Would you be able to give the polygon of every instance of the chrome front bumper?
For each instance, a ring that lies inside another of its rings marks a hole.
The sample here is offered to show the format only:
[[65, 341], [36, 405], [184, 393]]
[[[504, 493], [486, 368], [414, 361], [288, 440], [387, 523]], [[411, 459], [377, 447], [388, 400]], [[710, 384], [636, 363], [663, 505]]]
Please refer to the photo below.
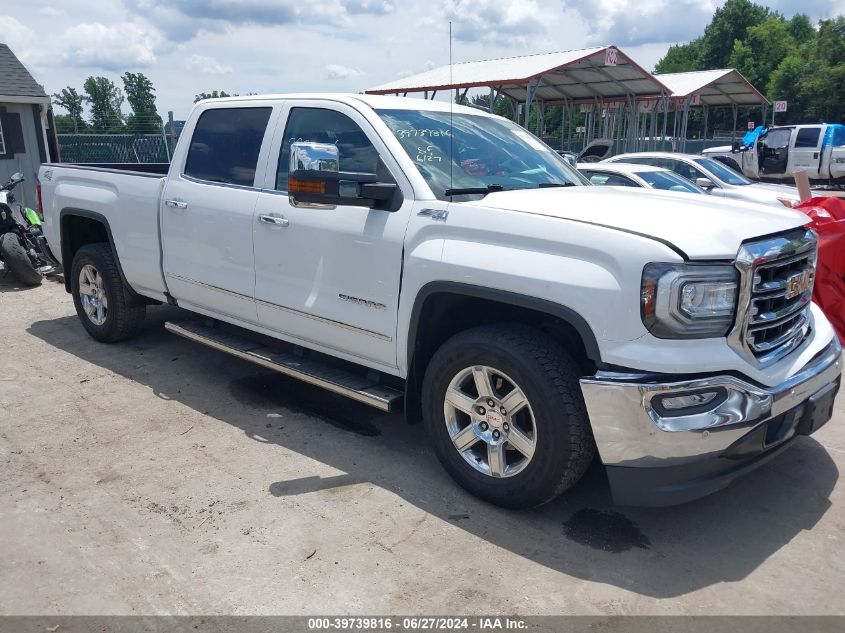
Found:
[[[835, 340], [787, 381], [773, 388], [763, 387], [730, 375], [724, 375], [667, 382], [661, 382], [661, 376], [645, 374], [602, 372], [580, 381], [596, 444], [603, 463], [608, 466], [637, 467], [664, 467], [692, 462], [708, 457], [718, 457], [733, 444], [755, 428], [793, 409], [839, 378], [841, 371], [841, 345]], [[687, 415], [661, 415], [655, 405], [655, 398], [710, 389], [724, 389], [727, 395], [709, 410], [699, 410]], [[779, 443], [785, 442], [789, 437], [780, 438]]]

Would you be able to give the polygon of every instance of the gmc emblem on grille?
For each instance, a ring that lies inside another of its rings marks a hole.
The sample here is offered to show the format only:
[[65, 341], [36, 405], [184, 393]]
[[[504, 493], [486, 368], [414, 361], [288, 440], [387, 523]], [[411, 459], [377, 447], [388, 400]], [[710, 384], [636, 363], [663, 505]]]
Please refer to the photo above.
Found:
[[812, 279], [810, 271], [808, 270], [790, 276], [787, 280], [786, 286], [785, 299], [789, 300], [805, 292], [811, 285]]

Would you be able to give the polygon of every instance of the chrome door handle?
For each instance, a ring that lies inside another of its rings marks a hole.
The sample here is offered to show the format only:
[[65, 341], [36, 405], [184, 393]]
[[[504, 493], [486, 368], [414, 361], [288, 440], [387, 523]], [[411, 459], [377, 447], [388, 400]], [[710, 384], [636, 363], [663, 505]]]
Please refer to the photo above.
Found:
[[288, 227], [290, 223], [289, 220], [283, 217], [265, 214], [258, 215], [260, 223], [284, 227]]
[[165, 205], [170, 208], [183, 210], [188, 207], [188, 203], [184, 201], [174, 199], [165, 200]]

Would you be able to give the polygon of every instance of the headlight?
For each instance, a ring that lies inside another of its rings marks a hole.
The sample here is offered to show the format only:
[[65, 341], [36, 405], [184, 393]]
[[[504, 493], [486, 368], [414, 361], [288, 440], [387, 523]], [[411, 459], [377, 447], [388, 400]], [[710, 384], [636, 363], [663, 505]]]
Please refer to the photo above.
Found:
[[736, 306], [738, 282], [738, 272], [733, 266], [717, 265], [652, 263], [645, 266], [642, 279], [641, 298], [641, 315], [644, 324], [653, 335], [660, 338], [704, 338], [725, 336], [733, 323]]

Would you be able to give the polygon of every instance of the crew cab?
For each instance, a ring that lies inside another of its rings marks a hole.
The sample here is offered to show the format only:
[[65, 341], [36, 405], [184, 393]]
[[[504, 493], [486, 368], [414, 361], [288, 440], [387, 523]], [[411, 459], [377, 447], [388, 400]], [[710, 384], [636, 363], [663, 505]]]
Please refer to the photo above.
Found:
[[750, 178], [780, 181], [793, 179], [797, 170], [805, 171], [812, 182], [823, 184], [845, 184], [845, 124], [817, 124], [811, 125], [780, 126], [771, 128], [759, 127], [745, 135], [742, 143], [737, 142], [732, 146], [724, 146], [705, 149], [702, 154], [720, 161]]
[[83, 327], [98, 341], [113, 343], [135, 335], [151, 302], [175, 304], [198, 316], [164, 326], [178, 335], [386, 411], [403, 409], [409, 422], [422, 421], [439, 461], [458, 483], [486, 500], [510, 507], [534, 506], [553, 499], [579, 481], [596, 454], [607, 470], [614, 498], [621, 504], [662, 505], [683, 502], [719, 489], [829, 420], [840, 379], [840, 345], [823, 314], [811, 301], [817, 241], [800, 212], [724, 205], [710, 197], [592, 186], [542, 142], [514, 123], [481, 111], [452, 104], [382, 96], [302, 94], [229, 98], [197, 103], [185, 126], [169, 166], [46, 164], [40, 172], [48, 244], [65, 265], [67, 285]]

